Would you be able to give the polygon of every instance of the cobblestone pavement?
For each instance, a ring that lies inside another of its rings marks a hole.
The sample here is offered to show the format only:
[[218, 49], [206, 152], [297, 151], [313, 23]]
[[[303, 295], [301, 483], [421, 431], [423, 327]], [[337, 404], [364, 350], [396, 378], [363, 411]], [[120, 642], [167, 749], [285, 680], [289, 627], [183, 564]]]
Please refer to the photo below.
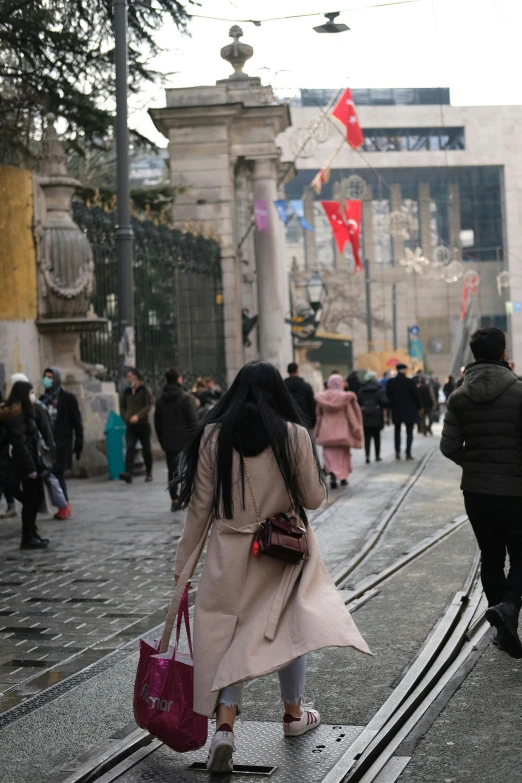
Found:
[[[29, 553], [19, 551], [19, 519], [0, 522], [0, 544], [4, 556], [0, 569], [0, 714], [95, 662], [161, 623], [172, 592], [172, 575], [176, 544], [182, 531], [184, 514], [170, 512], [166, 472], [162, 463], [156, 463], [154, 484], [146, 484], [139, 478], [131, 485], [99, 479], [70, 481], [73, 516], [65, 522], [43, 517], [39, 523], [41, 532], [52, 540], [48, 550]], [[391, 432], [386, 432], [383, 449], [386, 461], [380, 465], [365, 466], [362, 452], [354, 452], [355, 469], [348, 492], [331, 493], [327, 504], [312, 516], [322, 521], [321, 530], [326, 546], [325, 556], [330, 567], [343, 558], [416, 466], [392, 461]], [[327, 509], [337, 509], [337, 499], [342, 503], [348, 502], [344, 535]], [[418, 445], [419, 457], [435, 444], [423, 440]], [[353, 514], [359, 519], [354, 525]]]

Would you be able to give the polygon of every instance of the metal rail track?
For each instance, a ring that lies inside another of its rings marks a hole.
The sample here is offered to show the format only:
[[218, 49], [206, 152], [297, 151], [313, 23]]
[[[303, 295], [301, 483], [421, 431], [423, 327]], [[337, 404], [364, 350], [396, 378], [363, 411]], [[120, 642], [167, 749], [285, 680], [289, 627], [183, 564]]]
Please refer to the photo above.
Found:
[[[359, 737], [324, 778], [323, 783], [363, 780], [360, 774], [366, 774], [369, 758], [372, 764], [381, 761], [380, 770], [389, 758], [378, 754], [395, 746], [390, 743], [400, 735], [409, 718], [418, 710], [421, 717], [440, 690], [433, 691], [434, 696], [420, 713], [420, 708], [430, 695], [430, 689], [446, 679], [449, 668], [458, 655], [470, 631], [471, 623], [475, 621], [480, 595], [477, 579], [479, 561], [477, 556], [462, 591], [457, 594], [419, 654], [397, 687]], [[112, 742], [99, 753], [82, 764], [62, 783], [108, 783], [115, 780], [152, 753], [162, 744], [146, 731], [138, 728], [124, 739]], [[441, 529], [373, 577], [371, 586], [364, 580], [344, 598], [348, 608], [353, 612], [378, 593], [377, 587], [433, 547], [461, 528], [467, 517], [459, 517], [451, 524]], [[481, 621], [475, 624], [474, 636], [484, 633]], [[368, 783], [374, 778], [364, 779]]]

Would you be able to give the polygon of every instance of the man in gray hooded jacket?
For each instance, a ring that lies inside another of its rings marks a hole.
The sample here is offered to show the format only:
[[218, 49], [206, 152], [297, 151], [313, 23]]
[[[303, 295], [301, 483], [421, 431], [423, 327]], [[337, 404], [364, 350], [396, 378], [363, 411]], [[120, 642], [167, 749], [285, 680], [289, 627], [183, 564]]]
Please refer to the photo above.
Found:
[[[462, 467], [463, 473], [461, 488], [464, 493], [465, 506], [482, 554], [482, 582], [489, 606], [485, 616], [497, 630], [496, 644], [514, 658], [522, 658], [522, 644], [518, 635], [518, 623], [522, 594], [522, 382], [511, 370], [506, 360], [506, 340], [503, 332], [495, 328], [478, 329], [471, 337], [470, 346], [475, 361], [466, 367], [462, 386], [454, 391], [448, 399], [441, 444], [442, 453]], [[511, 564], [506, 578], [504, 571], [506, 551]]]

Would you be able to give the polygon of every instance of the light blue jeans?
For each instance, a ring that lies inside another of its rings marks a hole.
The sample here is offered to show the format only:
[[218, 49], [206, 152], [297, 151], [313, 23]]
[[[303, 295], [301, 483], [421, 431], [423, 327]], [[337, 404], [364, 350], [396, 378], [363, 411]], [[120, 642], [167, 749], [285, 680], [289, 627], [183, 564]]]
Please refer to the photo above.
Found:
[[[307, 660], [307, 656], [305, 655], [298, 658], [284, 668], [278, 671], [280, 685], [281, 697], [284, 702], [293, 705], [297, 705], [301, 699], [304, 699], [305, 691], [305, 684]], [[222, 704], [228, 707], [237, 706], [239, 712], [241, 708], [244, 687], [244, 683], [239, 685], [229, 686], [221, 690], [218, 697], [217, 703]]]

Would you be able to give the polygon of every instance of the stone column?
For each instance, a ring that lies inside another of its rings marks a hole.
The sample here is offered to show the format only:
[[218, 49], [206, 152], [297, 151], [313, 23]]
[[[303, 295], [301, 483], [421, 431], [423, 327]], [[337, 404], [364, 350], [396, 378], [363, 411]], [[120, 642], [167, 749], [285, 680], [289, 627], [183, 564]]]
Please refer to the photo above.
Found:
[[420, 235], [421, 247], [425, 256], [431, 259], [432, 249], [431, 222], [431, 196], [429, 183], [419, 183], [419, 207]]
[[281, 240], [280, 221], [273, 202], [278, 198], [277, 183], [277, 159], [270, 157], [255, 160], [254, 169], [254, 199], [268, 201], [269, 220], [268, 231], [255, 231], [255, 244], [257, 275], [259, 325], [259, 342], [261, 358], [274, 364], [284, 373], [284, 363], [288, 355], [288, 344], [287, 333], [291, 329], [285, 322], [286, 305], [282, 288], [282, 271], [285, 267], [284, 246]]
[[[392, 184], [390, 190], [390, 209], [392, 212], [397, 211], [401, 211], [402, 203], [402, 199], [401, 184]], [[392, 236], [392, 258], [396, 266], [399, 260], [404, 256], [404, 239], [401, 237]]]
[[458, 182], [450, 182], [448, 187], [449, 205], [449, 218], [450, 238], [449, 243], [450, 247], [454, 252], [454, 259], [458, 260], [462, 260], [462, 253], [460, 237], [461, 223], [460, 198], [459, 186]]

